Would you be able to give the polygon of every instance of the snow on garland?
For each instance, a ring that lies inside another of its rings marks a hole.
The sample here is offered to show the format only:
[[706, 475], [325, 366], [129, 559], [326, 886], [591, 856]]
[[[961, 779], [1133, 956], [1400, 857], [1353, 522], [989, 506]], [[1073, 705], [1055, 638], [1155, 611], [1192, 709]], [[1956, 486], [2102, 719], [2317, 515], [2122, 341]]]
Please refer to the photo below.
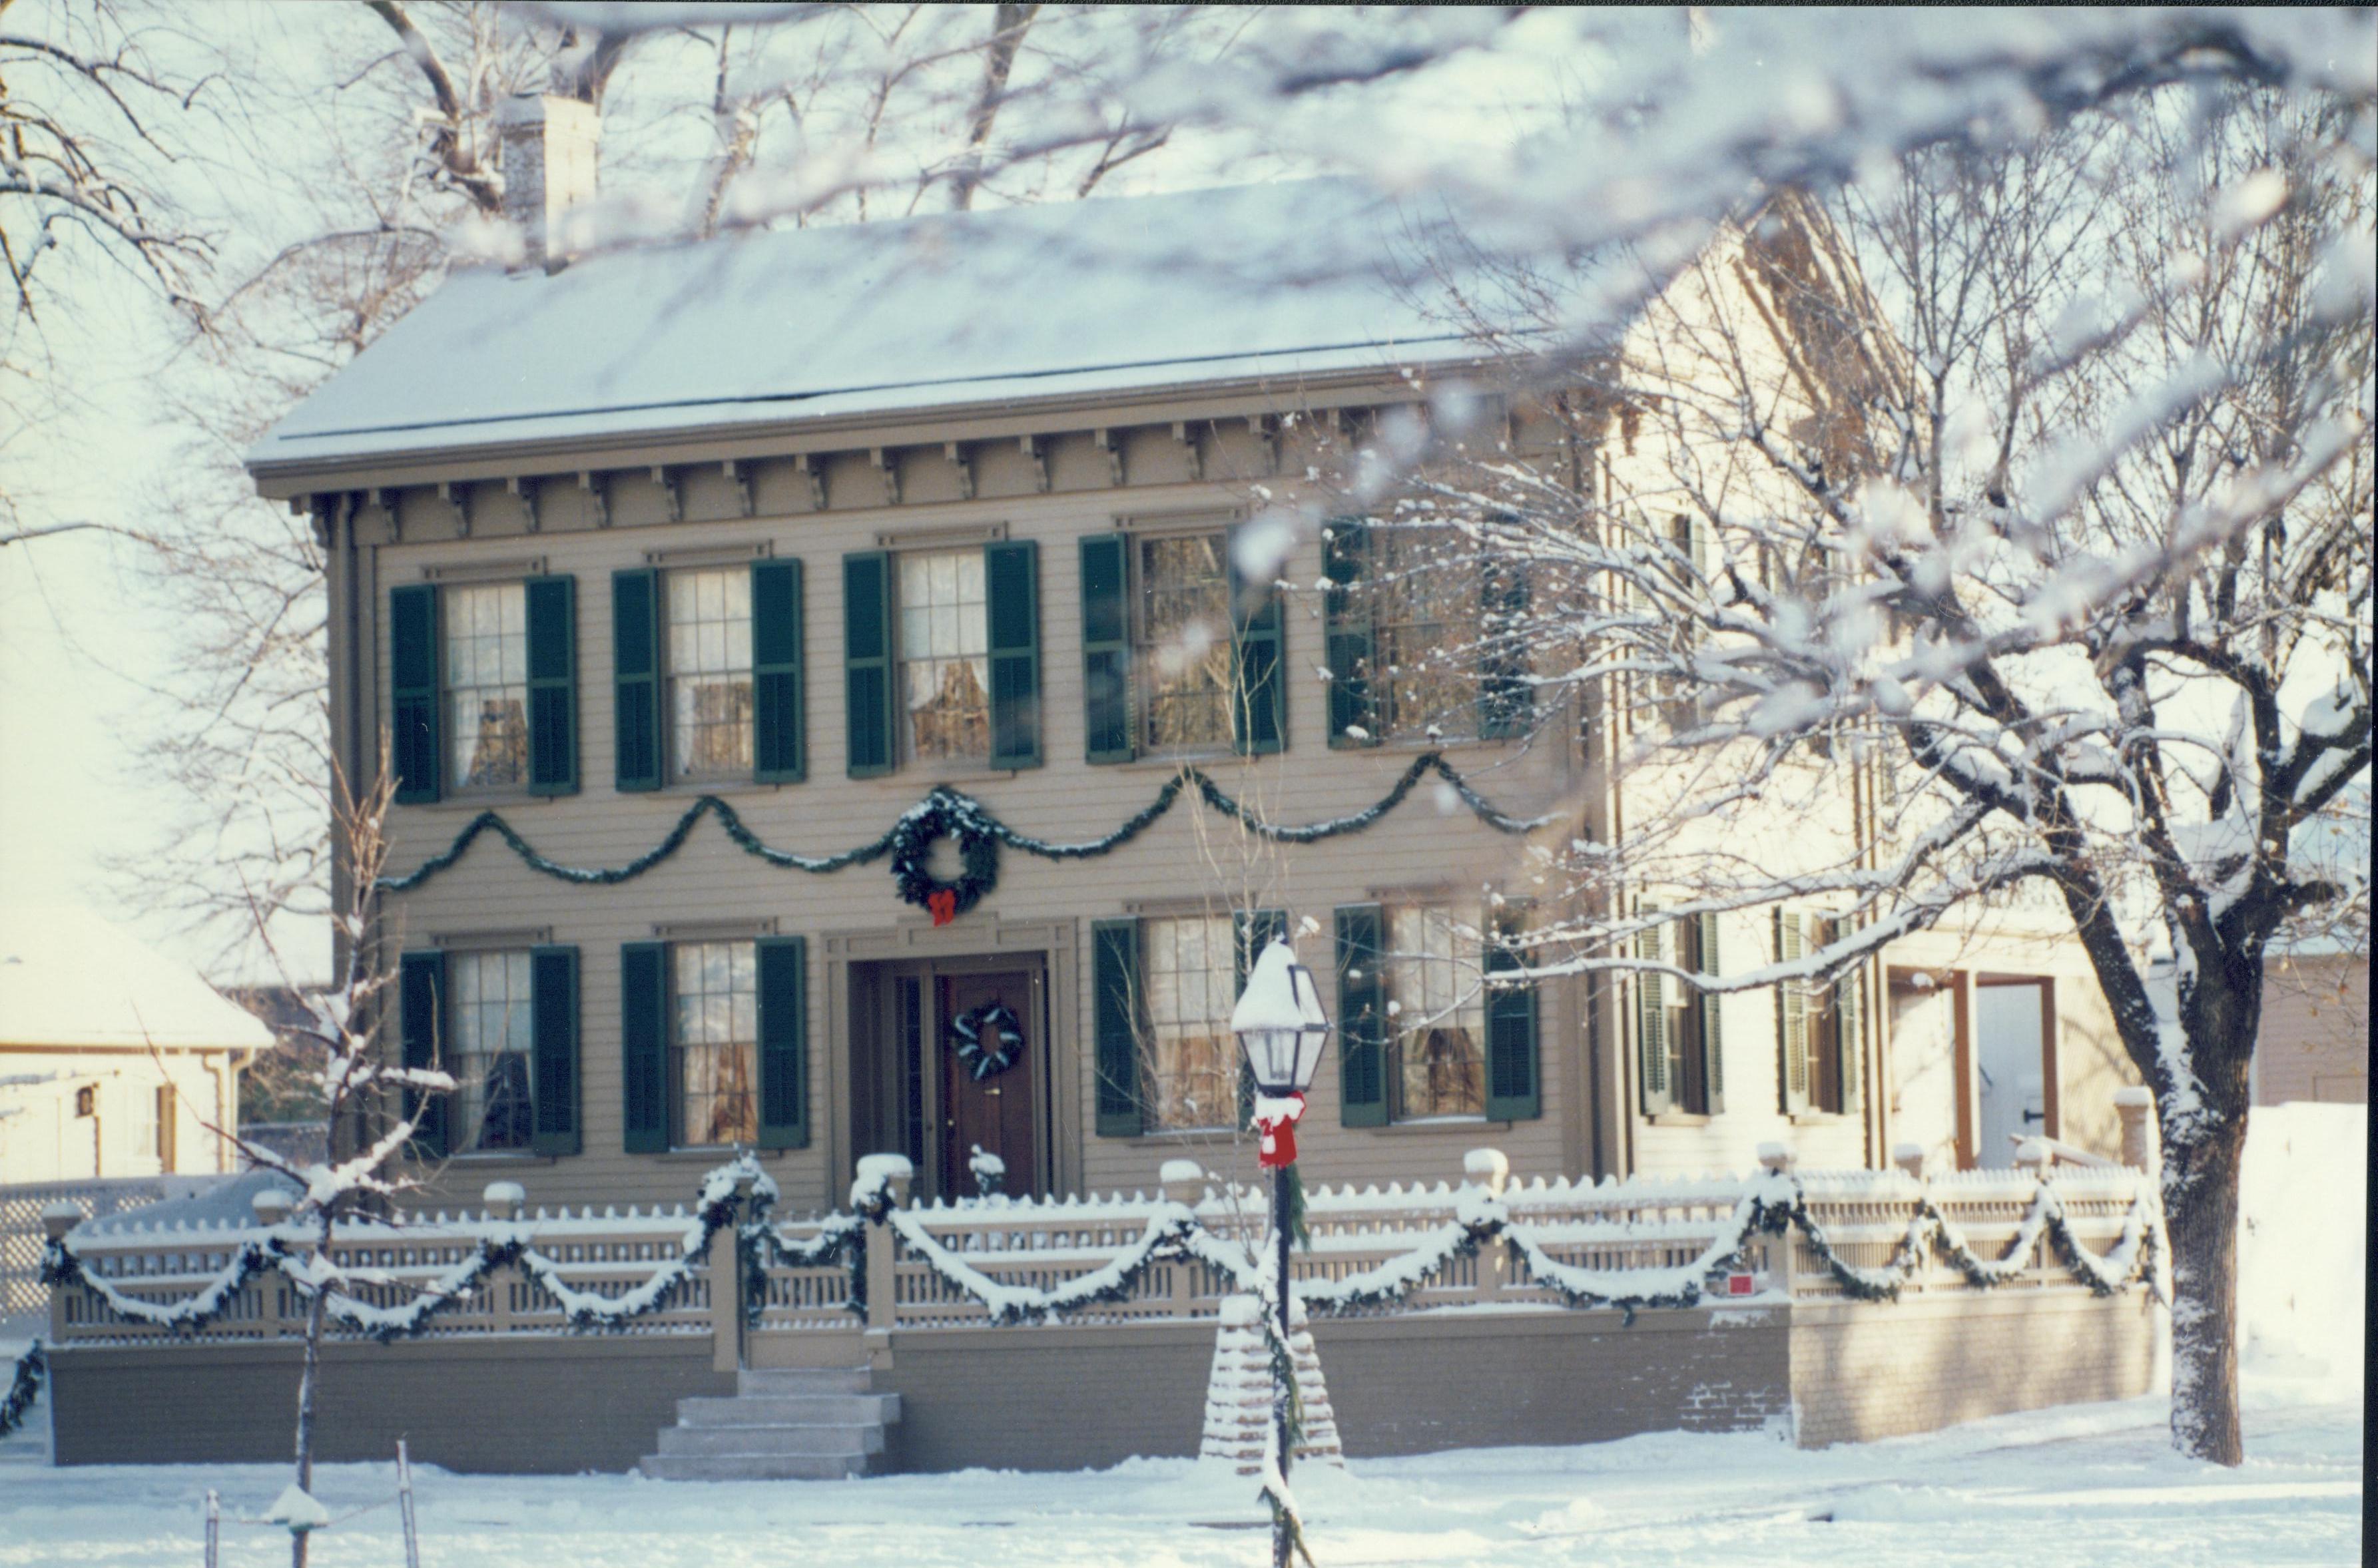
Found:
[[[481, 834], [493, 832], [534, 871], [576, 885], [610, 886], [639, 877], [676, 854], [704, 815], [715, 815], [730, 841], [748, 854], [778, 868], [824, 875], [889, 856], [901, 896], [943, 923], [973, 907], [996, 886], [1000, 845], [1052, 861], [1100, 856], [1124, 846], [1167, 814], [1192, 783], [1204, 805], [1271, 843], [1303, 844], [1364, 831], [1399, 806], [1427, 773], [1436, 773], [1480, 821], [1508, 835], [1529, 832], [1557, 820], [1553, 816], [1521, 819], [1506, 815], [1478, 792], [1436, 751], [1417, 757], [1386, 795], [1370, 806], [1347, 816], [1297, 826], [1270, 822], [1228, 793], [1199, 768], [1185, 765], [1163, 784], [1150, 803], [1100, 839], [1072, 843], [1045, 841], [1009, 827], [972, 796], [938, 784], [878, 839], [837, 854], [813, 857], [775, 848], [762, 841], [724, 799], [705, 794], [692, 802], [659, 844], [622, 867], [571, 868], [543, 856], [495, 810], [483, 811], [464, 826], [449, 847], [405, 875], [380, 879], [383, 892], [408, 892], [457, 864]], [[925, 868], [932, 844], [944, 835], [955, 841], [967, 869], [956, 881], [942, 882]]]
[[[773, 1198], [774, 1185], [747, 1155], [705, 1175], [694, 1224], [683, 1234], [679, 1251], [643, 1283], [613, 1298], [570, 1286], [557, 1263], [532, 1246], [533, 1227], [523, 1222], [488, 1222], [469, 1254], [426, 1283], [402, 1279], [388, 1270], [341, 1266], [301, 1244], [294, 1227], [277, 1227], [261, 1239], [246, 1239], [235, 1255], [203, 1289], [176, 1302], [156, 1302], [126, 1293], [107, 1280], [89, 1273], [64, 1238], [50, 1241], [43, 1259], [43, 1283], [87, 1287], [121, 1318], [192, 1335], [210, 1325], [255, 1276], [277, 1268], [306, 1300], [327, 1291], [326, 1312], [332, 1321], [386, 1342], [420, 1334], [442, 1312], [472, 1298], [489, 1274], [505, 1265], [517, 1266], [555, 1299], [571, 1330], [614, 1329], [669, 1305], [692, 1277], [693, 1265], [705, 1257], [714, 1235], [737, 1220], [737, 1180], [750, 1179]], [[386, 1308], [359, 1299], [353, 1292], [357, 1286], [406, 1286], [416, 1292], [404, 1305]]]
[[1013, 1067], [1020, 1059], [1025, 1043], [1020, 1018], [1003, 1003], [992, 1002], [960, 1014], [951, 1024], [956, 1042], [954, 1054], [968, 1069], [975, 1082], [981, 1083]]
[[12, 1378], [5, 1396], [0, 1396], [0, 1438], [4, 1438], [22, 1427], [37, 1400], [46, 1371], [46, 1361], [42, 1342], [37, 1336], [23, 1354], [16, 1359]]

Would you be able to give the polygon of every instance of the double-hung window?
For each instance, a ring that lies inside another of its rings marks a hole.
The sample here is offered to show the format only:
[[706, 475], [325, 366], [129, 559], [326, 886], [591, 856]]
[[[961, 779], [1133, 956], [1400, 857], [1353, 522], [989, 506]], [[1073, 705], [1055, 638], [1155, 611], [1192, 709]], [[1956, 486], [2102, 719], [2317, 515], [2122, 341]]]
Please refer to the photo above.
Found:
[[750, 940], [679, 943], [673, 949], [671, 1044], [675, 1113], [673, 1143], [679, 1146], [714, 1146], [754, 1142], [758, 1134], [758, 988], [754, 945]]
[[666, 643], [670, 774], [679, 779], [702, 780], [747, 775], [752, 768], [753, 698], [751, 575], [748, 569], [672, 570], [667, 574]]
[[979, 548], [909, 552], [896, 556], [897, 635], [904, 743], [910, 760], [988, 762], [991, 752], [988, 623], [984, 555]]
[[1147, 1079], [1142, 1092], [1148, 1131], [1226, 1128], [1232, 1124], [1238, 1098], [1238, 1052], [1229, 1018], [1236, 1000], [1238, 967], [1234, 955], [1233, 921], [1229, 917], [1197, 916], [1144, 920], [1141, 937], [1147, 1032]]
[[448, 1071], [456, 1080], [451, 1153], [529, 1151], [534, 1139], [534, 1004], [529, 951], [454, 952], [448, 961]]
[[457, 790], [521, 788], [528, 780], [527, 643], [525, 587], [518, 582], [458, 586], [447, 589], [443, 607], [445, 678], [450, 774]]
[[1517, 1120], [1543, 1114], [1535, 986], [1523, 976], [1525, 940], [1518, 907], [1483, 909], [1475, 902], [1415, 899], [1403, 904], [1341, 905], [1334, 911], [1340, 1113], [1344, 1125], [1361, 1127], [1473, 1119]]
[[[1847, 1115], [1858, 1110], [1862, 1089], [1863, 975], [1855, 969], [1827, 983], [1794, 978], [1779, 984], [1777, 1010], [1783, 1109], [1789, 1113]], [[1839, 917], [1780, 909], [1775, 916], [1778, 961], [1787, 965], [1807, 960], [1844, 935]]]
[[1526, 651], [1529, 581], [1523, 566], [1495, 558], [1459, 531], [1440, 525], [1341, 518], [1328, 522], [1324, 541], [1331, 744], [1356, 748], [1393, 739], [1423, 740], [1506, 737], [1524, 734], [1532, 724], [1534, 707]]
[[[1716, 1115], [1723, 1107], [1723, 1073], [1721, 996], [1663, 971], [1670, 968], [1713, 976], [1720, 975], [1720, 920], [1712, 914], [1647, 924], [1635, 935], [1635, 956], [1659, 967], [1638, 970], [1633, 976], [1639, 1083], [1645, 1114]], [[1659, 915], [1658, 905], [1646, 902], [1637, 907], [1645, 918]]]
[[1392, 906], [1388, 912], [1389, 955], [1387, 964], [1389, 1025], [1391, 1120], [1401, 1121], [1483, 1117], [1484, 1016], [1483, 947], [1477, 931], [1477, 910], [1437, 904]]
[[574, 579], [547, 575], [512, 581], [409, 585], [393, 588], [389, 595], [390, 717], [397, 799], [405, 804], [433, 802], [447, 795], [519, 791], [545, 795], [568, 794], [577, 789]]
[[1252, 755], [1278, 751], [1286, 745], [1284, 617], [1276, 584], [1248, 579], [1232, 557], [1238, 536], [1220, 529], [1091, 535], [1081, 540], [1086, 755], [1092, 763], [1123, 761], [1146, 755], [1194, 755], [1231, 750]]

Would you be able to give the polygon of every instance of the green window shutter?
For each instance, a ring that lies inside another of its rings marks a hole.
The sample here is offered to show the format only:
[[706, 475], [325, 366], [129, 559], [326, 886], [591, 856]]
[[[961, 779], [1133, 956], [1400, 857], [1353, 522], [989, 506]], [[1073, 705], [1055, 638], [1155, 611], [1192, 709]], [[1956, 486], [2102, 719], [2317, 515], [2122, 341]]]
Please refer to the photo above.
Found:
[[[1699, 999], [1699, 1041], [1708, 1115], [1717, 1115], [1723, 1111], [1723, 1059], [1722, 1031], [1722, 994], [1704, 990]], [[1712, 913], [1697, 916], [1696, 964], [1698, 972], [1711, 976], [1721, 976], [1720, 917]]]
[[[1786, 1114], [1802, 1113], [1809, 1109], [1808, 1059], [1808, 1023], [1806, 987], [1802, 982], [1788, 977], [1778, 986], [1779, 1046], [1783, 1059], [1780, 1071], [1783, 1108]], [[1802, 915], [1778, 910], [1775, 915], [1778, 964], [1794, 963], [1807, 955]]]
[[527, 641], [530, 794], [544, 796], [573, 795], [579, 788], [575, 628], [575, 578], [558, 575], [530, 579], [524, 586]]
[[643, 942], [622, 945], [620, 968], [623, 1151], [629, 1153], [664, 1153], [670, 1147], [667, 1083], [668, 1001], [668, 949], [665, 943]]
[[797, 783], [806, 777], [803, 581], [801, 561], [768, 559], [753, 563], [751, 586], [753, 673], [754, 778], [763, 783]]
[[1369, 528], [1364, 519], [1339, 517], [1328, 521], [1325, 545], [1327, 660], [1330, 675], [1328, 702], [1329, 746], [1341, 748], [1375, 746], [1381, 740], [1370, 684], [1375, 652], [1371, 602], [1364, 587], [1369, 567]]
[[1386, 1041], [1384, 912], [1379, 904], [1341, 905], [1335, 910], [1338, 1020], [1340, 1047], [1340, 1124], [1351, 1127], [1379, 1127], [1387, 1124]]
[[1103, 1137], [1135, 1137], [1143, 1131], [1144, 1122], [1138, 1079], [1140, 995], [1140, 931], [1136, 920], [1094, 922], [1091, 929], [1092, 948], [1096, 1133]]
[[623, 792], [657, 790], [663, 774], [660, 672], [658, 574], [650, 569], [614, 572], [612, 588], [615, 687], [615, 787]]
[[1079, 541], [1086, 747], [1086, 760], [1092, 764], [1128, 761], [1135, 756], [1135, 734], [1131, 720], [1131, 654], [1128, 585], [1128, 541], [1123, 534], [1087, 535]]
[[[1856, 1114], [1861, 1106], [1865, 964], [1860, 965], [1844, 976], [1833, 987], [1832, 1031], [1842, 1114]], [[1838, 922], [1827, 922], [1834, 940], [1841, 935]]]
[[767, 1149], [802, 1148], [810, 1143], [806, 1092], [808, 1072], [805, 937], [761, 939], [756, 944], [759, 1048], [759, 1146]]
[[893, 680], [893, 622], [890, 557], [883, 551], [848, 553], [843, 559], [847, 747], [847, 772], [855, 778], [890, 773], [896, 763]]
[[[1263, 910], [1255, 912], [1238, 911], [1233, 916], [1234, 983], [1232, 999], [1244, 990], [1247, 977], [1257, 956], [1275, 938], [1285, 939], [1289, 928], [1285, 911]], [[1239, 1129], [1245, 1131], [1253, 1127], [1255, 1086], [1241, 1062], [1236, 1074]]]
[[[1641, 1101], [1644, 1115], [1663, 1114], [1675, 1109], [1675, 1087], [1671, 1080], [1665, 1000], [1666, 976], [1640, 970], [1634, 976]], [[1636, 934], [1636, 957], [1656, 963], [1662, 958], [1661, 927], [1654, 926]], [[1656, 904], [1639, 904], [1639, 916], [1649, 917], [1659, 913]]]
[[1478, 717], [1481, 738], [1509, 738], [1526, 736], [1534, 727], [1535, 709], [1524, 624], [1531, 603], [1531, 585], [1525, 563], [1490, 558], [1481, 567], [1482, 619]]
[[[1542, 1116], [1538, 994], [1533, 983], [1523, 987], [1490, 988], [1485, 999], [1485, 1118], [1491, 1121], [1528, 1119]], [[1490, 939], [1484, 953], [1484, 968], [1489, 975], [1523, 967], [1519, 953], [1505, 940]]]
[[[404, 952], [400, 961], [400, 1025], [402, 1065], [410, 1069], [443, 1069], [445, 1054], [442, 1048], [443, 1002], [446, 987], [446, 956], [441, 951]], [[415, 1159], [443, 1159], [448, 1153], [449, 1094], [407, 1087], [402, 1094], [403, 1115], [414, 1127], [411, 1149]]]
[[541, 946], [531, 951], [532, 1043], [534, 1085], [533, 1148], [536, 1154], [555, 1156], [578, 1155], [582, 1147], [578, 949], [570, 946]]
[[991, 764], [996, 768], [1032, 768], [1042, 764], [1037, 543], [1027, 540], [986, 544], [984, 553], [990, 677]]
[[435, 802], [440, 797], [440, 694], [438, 688], [438, 597], [434, 584], [392, 588], [390, 593], [391, 761], [395, 775], [394, 801], [401, 804]]
[[1286, 673], [1284, 665], [1284, 605], [1275, 585], [1249, 583], [1241, 577], [1236, 559], [1237, 529], [1232, 531], [1226, 544], [1231, 555], [1230, 579], [1233, 622], [1233, 741], [1241, 754], [1262, 755], [1282, 751], [1286, 738]]

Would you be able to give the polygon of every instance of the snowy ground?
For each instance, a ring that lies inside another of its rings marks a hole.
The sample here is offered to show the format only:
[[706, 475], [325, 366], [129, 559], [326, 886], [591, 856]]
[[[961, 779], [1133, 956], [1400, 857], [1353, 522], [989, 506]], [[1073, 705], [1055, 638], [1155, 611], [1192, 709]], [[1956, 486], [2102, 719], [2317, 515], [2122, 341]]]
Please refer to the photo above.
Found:
[[[1585, 1447], [1482, 1450], [1358, 1465], [1349, 1478], [1301, 1471], [1315, 1560], [1324, 1568], [1376, 1563], [1711, 1565], [1886, 1562], [1914, 1568], [2021, 1563], [2025, 1568], [2348, 1564], [2360, 1562], [2362, 1449], [2360, 1398], [2337, 1402], [2335, 1383], [2256, 1377], [2250, 1385], [2250, 1462], [2235, 1473], [2183, 1461], [2170, 1452], [2159, 1399], [2001, 1418], [1915, 1439], [1805, 1454], [1766, 1437], [1663, 1434]], [[424, 1472], [417, 1484], [426, 1568], [832, 1563], [840, 1568], [879, 1565], [1243, 1564], [1266, 1560], [1252, 1488], [1184, 1461], [1136, 1462], [1106, 1473], [1034, 1476], [982, 1472], [829, 1483], [660, 1483], [617, 1477], [486, 1478]], [[0, 1466], [0, 1563], [195, 1568], [202, 1492], [220, 1488], [229, 1513], [258, 1514], [289, 1478], [282, 1466], [44, 1468]], [[395, 1568], [401, 1562], [393, 1509], [382, 1507], [343, 1523], [316, 1546], [321, 1568]], [[391, 1467], [328, 1467], [317, 1490], [337, 1514], [390, 1495]], [[261, 1527], [226, 1526], [225, 1568], [287, 1561], [285, 1538]]]

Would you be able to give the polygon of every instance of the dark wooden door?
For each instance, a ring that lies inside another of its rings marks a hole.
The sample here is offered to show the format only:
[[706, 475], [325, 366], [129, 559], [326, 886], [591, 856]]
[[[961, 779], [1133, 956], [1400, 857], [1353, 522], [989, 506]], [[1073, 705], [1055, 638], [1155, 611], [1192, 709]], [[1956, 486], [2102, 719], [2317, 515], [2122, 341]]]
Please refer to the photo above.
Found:
[[[968, 1165], [976, 1146], [1001, 1158], [1006, 1168], [1003, 1191], [1021, 1196], [1039, 1192], [1034, 1083], [1044, 1042], [1037, 1038], [1031, 971], [943, 976], [938, 978], [942, 1042], [943, 1131], [942, 1167], [944, 1188], [953, 1196], [972, 1196], [978, 1189]], [[982, 1079], [958, 1053], [960, 1020], [971, 1020], [987, 1046], [994, 1031], [985, 1023], [985, 1012], [996, 1004], [1012, 1015], [1024, 1042], [1012, 1065]]]

